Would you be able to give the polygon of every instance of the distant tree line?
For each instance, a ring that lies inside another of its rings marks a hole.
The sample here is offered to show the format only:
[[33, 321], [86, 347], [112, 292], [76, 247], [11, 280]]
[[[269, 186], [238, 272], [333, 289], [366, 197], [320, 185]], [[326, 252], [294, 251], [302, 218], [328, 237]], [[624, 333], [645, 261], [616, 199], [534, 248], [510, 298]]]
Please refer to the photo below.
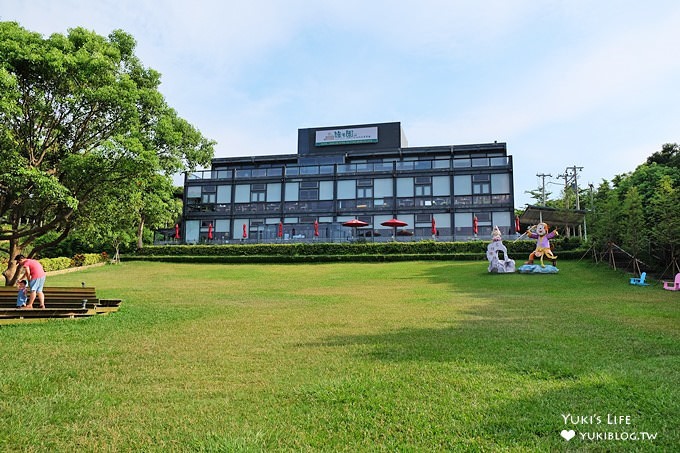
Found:
[[603, 180], [597, 188], [592, 188], [583, 193], [581, 206], [587, 208], [588, 236], [596, 250], [605, 249], [609, 242], [613, 242], [640, 260], [657, 269], [665, 269], [680, 254], [680, 147], [676, 143], [663, 145], [661, 150], [651, 155], [644, 164], [640, 165], [632, 172], [614, 177], [612, 181]]
[[596, 252], [606, 250], [611, 242], [658, 271], [666, 269], [680, 253], [680, 147], [676, 143], [663, 144], [661, 150], [652, 154], [644, 163], [631, 172], [616, 176], [610, 181], [604, 180], [596, 187], [580, 188], [577, 195], [575, 187], [569, 186], [562, 190], [559, 198], [550, 198], [553, 193], [540, 187], [526, 192], [541, 206], [545, 195], [545, 205], [557, 209], [574, 209], [578, 195], [580, 209], [586, 210], [587, 240]]

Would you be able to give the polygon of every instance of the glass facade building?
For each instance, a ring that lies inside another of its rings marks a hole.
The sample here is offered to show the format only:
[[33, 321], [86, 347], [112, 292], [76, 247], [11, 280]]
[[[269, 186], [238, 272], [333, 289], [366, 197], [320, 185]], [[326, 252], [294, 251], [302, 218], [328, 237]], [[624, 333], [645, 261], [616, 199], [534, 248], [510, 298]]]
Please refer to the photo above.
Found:
[[[504, 143], [415, 147], [409, 147], [399, 122], [361, 125], [298, 129], [298, 154], [221, 158], [213, 158], [211, 170], [192, 172], [185, 175], [183, 220], [181, 230], [182, 240], [187, 243], [205, 242], [220, 243], [240, 241], [261, 242], [318, 240], [323, 241], [342, 241], [359, 237], [374, 241], [392, 240], [395, 230], [380, 224], [395, 217], [407, 224], [397, 232], [396, 240], [432, 239], [433, 223], [437, 240], [468, 240], [474, 237], [473, 226], [475, 216], [479, 237], [488, 238], [496, 224], [506, 236], [514, 231], [513, 165]], [[368, 227], [353, 229], [341, 225], [352, 218], [367, 222]]]

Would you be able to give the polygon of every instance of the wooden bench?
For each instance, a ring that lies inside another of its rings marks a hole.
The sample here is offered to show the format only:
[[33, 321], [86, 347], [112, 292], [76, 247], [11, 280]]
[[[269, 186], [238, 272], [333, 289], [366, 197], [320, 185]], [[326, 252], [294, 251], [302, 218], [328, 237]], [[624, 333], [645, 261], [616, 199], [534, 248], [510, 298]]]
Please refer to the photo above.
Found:
[[45, 295], [45, 309], [40, 309], [38, 300], [34, 301], [33, 309], [16, 308], [17, 287], [0, 287], [0, 319], [15, 318], [41, 318], [56, 317], [61, 318], [66, 317], [70, 318], [109, 313], [118, 310], [121, 303], [121, 299], [104, 299], [98, 298], [94, 287], [45, 287], [43, 291]]
[[92, 316], [98, 314], [95, 310], [84, 308], [77, 308], [73, 309], [69, 308], [57, 308], [35, 309], [22, 309], [14, 308], [10, 309], [4, 308], [0, 308], [0, 319], [23, 319], [46, 318], [71, 318]]

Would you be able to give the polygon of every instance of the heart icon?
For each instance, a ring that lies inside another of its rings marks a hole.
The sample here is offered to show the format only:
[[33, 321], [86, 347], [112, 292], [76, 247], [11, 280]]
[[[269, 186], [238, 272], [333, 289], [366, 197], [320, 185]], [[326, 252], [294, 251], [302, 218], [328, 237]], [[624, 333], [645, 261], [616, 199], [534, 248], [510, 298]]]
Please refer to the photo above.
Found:
[[563, 438], [568, 441], [572, 439], [576, 434], [574, 430], [562, 430], [561, 433], [560, 433]]

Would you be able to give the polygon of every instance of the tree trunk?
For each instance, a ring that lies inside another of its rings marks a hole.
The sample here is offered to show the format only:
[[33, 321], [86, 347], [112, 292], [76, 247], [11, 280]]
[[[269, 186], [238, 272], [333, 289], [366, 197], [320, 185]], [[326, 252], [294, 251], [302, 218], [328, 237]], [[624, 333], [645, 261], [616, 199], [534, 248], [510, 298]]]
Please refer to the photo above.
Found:
[[140, 220], [138, 227], [137, 234], [137, 249], [139, 249], [143, 248], [143, 236], [144, 224], [144, 220], [143, 216]]
[[115, 264], [120, 264], [120, 256], [119, 251], [120, 243], [119, 241], [115, 241], [114, 245], [115, 253], [113, 260]]
[[19, 246], [19, 241], [15, 239], [9, 239], [9, 255], [8, 266], [6, 270], [1, 273], [5, 279], [5, 286], [13, 286], [16, 282], [19, 276], [17, 272], [18, 267], [13, 259], [22, 252]]

